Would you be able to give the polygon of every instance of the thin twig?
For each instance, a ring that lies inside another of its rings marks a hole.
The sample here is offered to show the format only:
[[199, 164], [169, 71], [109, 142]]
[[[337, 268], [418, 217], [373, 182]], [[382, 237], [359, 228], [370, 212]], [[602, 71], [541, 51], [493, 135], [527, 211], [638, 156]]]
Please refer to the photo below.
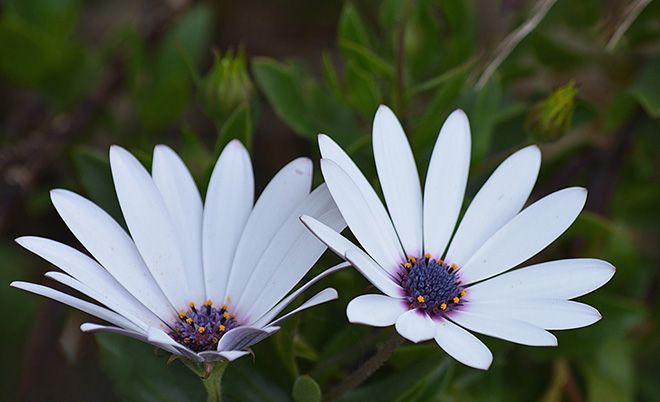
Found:
[[536, 28], [557, 0], [541, 0], [536, 5], [531, 17], [517, 29], [509, 34], [500, 44], [495, 51], [495, 57], [490, 61], [480, 77], [477, 81], [476, 88], [478, 90], [482, 89], [501, 64], [509, 55], [518, 44]]
[[606, 52], [612, 52], [616, 47], [620, 40], [644, 9], [650, 4], [651, 0], [637, 0], [631, 2], [626, 8], [624, 12], [624, 16], [621, 22], [615, 30], [614, 33], [608, 42], [605, 48]]
[[380, 349], [363, 364], [347, 376], [343, 381], [326, 393], [324, 397], [324, 401], [329, 402], [333, 401], [361, 384], [378, 370], [392, 355], [403, 341], [403, 338], [396, 333], [392, 338], [387, 341]]

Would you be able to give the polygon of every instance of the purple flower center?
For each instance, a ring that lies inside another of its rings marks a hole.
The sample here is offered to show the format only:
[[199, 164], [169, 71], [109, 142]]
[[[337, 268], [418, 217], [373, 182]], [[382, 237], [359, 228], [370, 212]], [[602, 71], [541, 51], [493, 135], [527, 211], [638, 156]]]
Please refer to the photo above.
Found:
[[428, 256], [420, 258], [410, 257], [407, 262], [402, 264], [399, 274], [400, 284], [406, 294], [406, 298], [412, 308], [425, 310], [430, 316], [445, 314], [461, 304], [461, 298], [465, 295], [465, 291], [461, 283], [456, 264], [447, 264], [441, 260], [435, 260]]
[[219, 340], [227, 331], [238, 326], [235, 316], [230, 314], [227, 310], [227, 306], [224, 305], [219, 308], [213, 306], [210, 299], [202, 306], [197, 309], [194, 303], [190, 303], [188, 311], [181, 311], [179, 314], [179, 320], [173, 324], [173, 330], [169, 335], [179, 343], [196, 352], [211, 350], [216, 350]]

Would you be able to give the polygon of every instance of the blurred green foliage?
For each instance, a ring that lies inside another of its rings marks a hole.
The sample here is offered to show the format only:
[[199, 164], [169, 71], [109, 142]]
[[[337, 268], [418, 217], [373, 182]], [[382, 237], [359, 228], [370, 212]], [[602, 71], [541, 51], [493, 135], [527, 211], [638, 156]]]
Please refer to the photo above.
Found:
[[[48, 188], [69, 187], [91, 198], [122, 223], [106, 156], [109, 143], [127, 145], [149, 167], [153, 145], [166, 142], [180, 153], [203, 190], [216, 156], [227, 141], [236, 137], [252, 148], [259, 186], [287, 160], [303, 151], [317, 157], [316, 134], [327, 133], [348, 150], [371, 179], [376, 179], [370, 151], [371, 120], [379, 103], [391, 105], [405, 127], [423, 173], [442, 122], [455, 107], [463, 108], [471, 119], [473, 156], [466, 204], [498, 162], [514, 150], [539, 142], [545, 159], [532, 200], [564, 186], [581, 185], [591, 190], [587, 209], [566, 234], [541, 255], [541, 260], [582, 256], [606, 259], [619, 268], [610, 284], [583, 299], [600, 310], [604, 319], [589, 328], [558, 333], [560, 347], [551, 349], [530, 348], [485, 338], [496, 359], [488, 373], [469, 369], [448, 358], [434, 343], [404, 344], [373, 378], [342, 396], [340, 401], [577, 401], [600, 402], [657, 401], [660, 396], [659, 262], [660, 218], [660, 4], [653, 2], [637, 16], [612, 52], [604, 46], [625, 18], [623, 2], [559, 0], [529, 35], [507, 51], [502, 63], [482, 87], [476, 84], [490, 62], [495, 59], [507, 33], [529, 20], [535, 1], [450, 1], [422, 0], [344, 1], [302, 14], [277, 13], [271, 18], [307, 31], [282, 52], [275, 51], [277, 38], [258, 22], [249, 24], [264, 45], [255, 53], [253, 40], [227, 42], [232, 14], [264, 18], [259, 5], [180, 1], [174, 10], [145, 1], [142, 10], [130, 3], [33, 0], [7, 0], [0, 5], [0, 85], [3, 89], [0, 162], [3, 180], [34, 168], [34, 179], [20, 189], [18, 207], [8, 208], [9, 191], [0, 194], [2, 218], [0, 252], [0, 302], [8, 313], [0, 337], [5, 346], [0, 365], [0, 394], [11, 400], [190, 401], [202, 399], [203, 387], [183, 365], [143, 344], [114, 336], [64, 336], [83, 319], [79, 313], [6, 287], [12, 279], [37, 280], [50, 267], [11, 243], [13, 236], [35, 234], [73, 242], [47, 201]], [[340, 289], [340, 300], [291, 319], [278, 334], [255, 347], [255, 355], [229, 365], [224, 381], [227, 401], [317, 401], [394, 334], [391, 330], [348, 325], [344, 312], [347, 301], [370, 288], [357, 273], [345, 270], [324, 282]], [[323, 36], [322, 30], [336, 37], [313, 51], [295, 52], [308, 37]], [[28, 156], [45, 164], [2, 164], [20, 152], [23, 143], [34, 144]], [[87, 117], [77, 131], [58, 131], [58, 116]], [[54, 131], [61, 147], [40, 147]], [[300, 9], [302, 2], [281, 0], [276, 7]], [[337, 260], [328, 254], [313, 271], [318, 272]], [[331, 27], [302, 21], [326, 21], [333, 18]], [[62, 350], [76, 351], [68, 359]], [[88, 109], [91, 98], [99, 106]]]

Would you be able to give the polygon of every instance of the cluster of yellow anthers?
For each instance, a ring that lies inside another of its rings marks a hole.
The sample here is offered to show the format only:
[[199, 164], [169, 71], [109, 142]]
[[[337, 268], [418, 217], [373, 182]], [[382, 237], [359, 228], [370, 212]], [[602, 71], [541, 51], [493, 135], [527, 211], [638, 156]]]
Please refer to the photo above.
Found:
[[[195, 302], [189, 302], [189, 309], [187, 312], [182, 310], [179, 313], [179, 318], [190, 326], [193, 326], [194, 320], [190, 315], [198, 315]], [[224, 320], [223, 321], [229, 320], [230, 318], [235, 319], [236, 315], [232, 315], [227, 311], [229, 306], [223, 304], [220, 311]], [[207, 310], [207, 314], [211, 314], [211, 310], [213, 303], [211, 299], [208, 299], [202, 306]], [[207, 328], [202, 325], [197, 328], [198, 334], [203, 334], [207, 332]], [[219, 333], [223, 333], [226, 329], [225, 325], [219, 323], [217, 330]], [[215, 336], [211, 339], [213, 343], [219, 343], [219, 338]], [[191, 339], [187, 337], [183, 339], [183, 343], [190, 343]], [[178, 333], [183, 332], [179, 327], [174, 330]]]
[[[408, 271], [412, 268], [412, 265], [416, 263], [417, 259], [413, 256], [409, 256], [407, 262], [403, 264], [404, 268]], [[461, 289], [461, 292], [450, 300], [455, 304], [459, 303], [460, 299], [466, 295], [466, 291]], [[451, 263], [448, 267], [449, 270], [453, 272], [458, 269], [458, 265], [455, 263]], [[425, 303], [425, 297], [421, 295], [417, 295], [417, 302], [421, 303]], [[427, 263], [431, 260], [431, 254], [425, 252], [424, 257]], [[440, 309], [444, 311], [448, 308], [447, 303], [440, 303]], [[440, 267], [444, 266], [444, 260], [437, 258], [437, 263]]]

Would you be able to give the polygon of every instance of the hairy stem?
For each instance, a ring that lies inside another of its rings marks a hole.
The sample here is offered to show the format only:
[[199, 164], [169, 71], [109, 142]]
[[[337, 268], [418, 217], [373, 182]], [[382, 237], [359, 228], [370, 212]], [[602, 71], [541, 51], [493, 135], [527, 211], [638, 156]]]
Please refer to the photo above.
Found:
[[227, 366], [227, 362], [220, 362], [214, 365], [208, 374], [208, 376], [201, 379], [204, 385], [207, 392], [207, 402], [221, 402], [222, 398], [221, 385], [222, 377]]
[[324, 400], [328, 402], [333, 401], [361, 384], [377, 371], [392, 355], [403, 341], [403, 338], [396, 334], [381, 346], [374, 355], [373, 355], [359, 367], [347, 376], [343, 381], [326, 393]]
[[227, 361], [223, 361], [212, 363], [199, 363], [185, 359], [181, 359], [182, 362], [201, 379], [204, 386], [207, 392], [207, 402], [222, 402], [222, 378], [228, 363]]

